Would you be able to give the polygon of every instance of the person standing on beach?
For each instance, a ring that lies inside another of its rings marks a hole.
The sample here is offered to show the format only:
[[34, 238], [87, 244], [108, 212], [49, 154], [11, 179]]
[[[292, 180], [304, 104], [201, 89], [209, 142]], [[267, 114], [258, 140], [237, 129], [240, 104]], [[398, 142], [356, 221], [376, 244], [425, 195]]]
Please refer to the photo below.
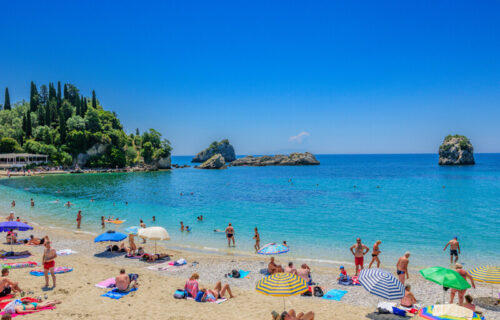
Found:
[[[467, 289], [463, 290], [459, 290], [451, 288], [450, 293], [450, 304], [453, 304], [454, 298], [456, 293], [458, 293], [458, 304], [463, 307], [464, 302], [464, 298]], [[463, 267], [460, 263], [456, 263], [455, 268], [456, 272], [460, 274], [467, 282], [468, 279], [471, 283], [473, 289], [475, 286], [474, 280], [467, 271], [463, 269]]]
[[355, 259], [356, 276], [357, 274], [358, 276], [359, 271], [363, 269], [364, 267], [364, 255], [369, 252], [369, 248], [366, 245], [362, 244], [361, 239], [357, 238], [355, 244], [350, 247], [350, 252], [354, 255]]
[[260, 237], [257, 227], [255, 227], [255, 234], [253, 238], [255, 240], [255, 244], [254, 247], [257, 253], [260, 248]]
[[182, 221], [180, 223], [181, 228], [180, 226], [180, 229], [182, 233], [184, 230], [184, 225]]
[[55, 260], [57, 256], [56, 250], [51, 247], [51, 242], [49, 241], [45, 241], [44, 246], [45, 244], [45, 249], [44, 251], [42, 260], [43, 264], [45, 280], [45, 287], [49, 287], [49, 281], [48, 274], [50, 271], [52, 278], [53, 284], [53, 288], [56, 287], [56, 280], [54, 268], [55, 268]]
[[380, 261], [378, 257], [378, 255], [382, 252], [379, 250], [379, 246], [382, 242], [379, 240], [377, 240], [373, 247], [372, 255], [372, 259], [370, 263], [368, 268], [372, 268], [371, 267], [374, 262], [377, 262], [377, 268], [381, 267], [380, 266]]
[[77, 225], [77, 229], [80, 229], [81, 221], [82, 218], [81, 211], [80, 209], [77, 214], [77, 219], [76, 217]]
[[406, 252], [403, 256], [398, 259], [396, 267], [397, 269], [397, 274], [400, 281], [404, 286], [405, 283], [405, 279], [409, 279], [408, 266], [409, 262], [410, 252]]
[[[454, 237], [454, 238], [447, 243], [443, 250], [444, 251], [446, 251], [446, 249], [449, 245], [450, 247], [450, 264], [457, 263], [458, 259], [458, 254], [461, 254], [460, 247], [457, 236]], [[455, 260], [453, 263], [453, 256], [455, 256]]]
[[30, 201], [31, 207], [34, 207], [35, 206], [35, 202], [34, 201], [32, 197]]
[[233, 247], [235, 247], [235, 241], [234, 234], [235, 236], [235, 231], [231, 223], [229, 223], [228, 226], [225, 231], [228, 242], [228, 246], [230, 247], [231, 239], [233, 243]]
[[103, 216], [101, 216], [101, 225], [104, 230], [105, 227], [105, 217]]

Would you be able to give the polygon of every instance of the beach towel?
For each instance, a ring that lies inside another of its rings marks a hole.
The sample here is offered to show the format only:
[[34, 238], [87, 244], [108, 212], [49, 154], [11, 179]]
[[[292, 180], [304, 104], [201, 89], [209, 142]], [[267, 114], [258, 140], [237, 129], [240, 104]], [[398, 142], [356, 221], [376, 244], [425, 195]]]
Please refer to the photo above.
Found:
[[77, 252], [70, 249], [62, 249], [64, 250], [59, 250], [56, 252], [58, 256], [66, 256], [77, 253]]
[[32, 261], [28, 261], [26, 262], [8, 263], [4, 263], [2, 264], [2, 268], [15, 269], [29, 267], [33, 267], [38, 265], [37, 262]]
[[[238, 278], [245, 278], [249, 276], [250, 271], [245, 271], [240, 269], [239, 271], [240, 277]], [[233, 274], [228, 274], [228, 277], [233, 278], [232, 275]]]
[[94, 286], [105, 289], [110, 288], [114, 288], [115, 286], [115, 277], [104, 280]]
[[104, 297], [107, 297], [113, 299], [120, 299], [125, 296], [129, 294], [129, 293], [137, 290], [137, 288], [133, 288], [128, 291], [124, 292], [117, 290], [119, 289], [114, 289], [100, 296]]
[[[73, 268], [61, 267], [57, 267], [54, 269], [54, 273], [57, 274], [65, 273], [73, 271]], [[31, 273], [30, 274], [34, 276], [44, 276], [44, 271], [42, 270], [33, 270], [29, 272]]]
[[[27, 315], [45, 310], [48, 310], [55, 309], [55, 307], [50, 307], [38, 308], [37, 310], [33, 310], [31, 313], [21, 314], [14, 313], [15, 308], [14, 310], [15, 305], [21, 303], [21, 301], [27, 300], [31, 302], [40, 302], [36, 299], [30, 297], [26, 297], [19, 300], [9, 301], [5, 302], [5, 304], [0, 303], [1, 309], [10, 309], [7, 311], [10, 311], [11, 315], [12, 318], [19, 316]], [[5, 314], [5, 311], [0, 313], [1, 315]]]
[[187, 269], [189, 267], [187, 264], [179, 266], [171, 265], [167, 262], [165, 262], [163, 263], [151, 266], [146, 267], [147, 269], [152, 270], [158, 271], [175, 272], [181, 270]]
[[[220, 304], [228, 300], [225, 298], [221, 298], [223, 299], [217, 299], [216, 301], [210, 302], [207, 301], [207, 303], [213, 303]], [[194, 298], [190, 297], [188, 297], [187, 300], [196, 301]]]
[[348, 291], [342, 290], [332, 289], [325, 294], [323, 295], [323, 299], [331, 300], [340, 301], [342, 298], [347, 292]]
[[134, 256], [130, 255], [126, 255], [123, 257], [131, 259], [139, 259], [143, 257], [143, 255], [132, 255]]

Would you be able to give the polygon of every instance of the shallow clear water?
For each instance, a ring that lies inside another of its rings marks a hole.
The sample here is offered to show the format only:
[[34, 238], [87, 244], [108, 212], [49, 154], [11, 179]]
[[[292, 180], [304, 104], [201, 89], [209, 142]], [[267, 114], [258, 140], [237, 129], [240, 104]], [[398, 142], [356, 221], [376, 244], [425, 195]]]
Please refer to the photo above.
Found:
[[[449, 255], [442, 250], [447, 241], [457, 234], [462, 248], [461, 261], [469, 266], [488, 263], [499, 264], [500, 258], [497, 247], [500, 237], [500, 154], [476, 154], [477, 165], [462, 167], [441, 167], [437, 165], [437, 155], [426, 154], [421, 155], [318, 155], [321, 166], [285, 167], [240, 167], [217, 171], [199, 170], [191, 168], [160, 172], [119, 174], [88, 174], [5, 179], [0, 181], [0, 211], [9, 212], [12, 199], [17, 201], [16, 214], [63, 226], [74, 227], [77, 210], [83, 210], [83, 229], [100, 233], [100, 215], [112, 216], [127, 220], [118, 230], [138, 224], [141, 217], [150, 227], [153, 214], [157, 219], [156, 225], [165, 226], [172, 238], [170, 245], [186, 245], [200, 249], [225, 250], [227, 245], [223, 234], [213, 233], [214, 228], [223, 230], [230, 221], [236, 228], [237, 248], [230, 251], [253, 252], [253, 227], [258, 226], [263, 244], [286, 240], [291, 247], [291, 256], [332, 261], [352, 261], [352, 256], [348, 249], [358, 235], [371, 248], [376, 240], [381, 239], [382, 260], [386, 265], [395, 263], [396, 258], [408, 250], [412, 252], [412, 264], [422, 266], [448, 263]], [[193, 228], [190, 234], [179, 232], [179, 221]], [[188, 163], [191, 157], [173, 157], [173, 163]], [[28, 208], [31, 196], [37, 201], [35, 209]], [[69, 200], [76, 205], [70, 209], [64, 208], [63, 203]], [[196, 217], [202, 213], [206, 221], [197, 222]]]

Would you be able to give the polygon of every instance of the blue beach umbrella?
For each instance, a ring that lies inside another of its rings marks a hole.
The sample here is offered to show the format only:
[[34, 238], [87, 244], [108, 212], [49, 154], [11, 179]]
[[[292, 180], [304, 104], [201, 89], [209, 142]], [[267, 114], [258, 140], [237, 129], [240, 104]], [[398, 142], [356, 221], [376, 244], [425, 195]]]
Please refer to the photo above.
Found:
[[359, 281], [364, 288], [369, 292], [384, 299], [390, 300], [394, 300], [403, 298], [405, 293], [405, 289], [403, 284], [395, 277], [390, 273], [384, 270], [375, 268], [373, 269], [362, 269], [359, 276]]
[[127, 235], [126, 235], [122, 233], [110, 230], [96, 237], [94, 240], [95, 243], [100, 242], [118, 242], [123, 240], [127, 238]]
[[[0, 232], [6, 232], [14, 230], [25, 231], [34, 229], [33, 228], [33, 227], [27, 224], [21, 222], [15, 221], [7, 221], [5, 222], [1, 222], [0, 225]], [[11, 251], [13, 251], [12, 242], [11, 243]]]
[[282, 244], [270, 243], [265, 245], [261, 248], [261, 249], [257, 251], [258, 254], [267, 255], [274, 255], [281, 254], [289, 252], [289, 247], [286, 246]]

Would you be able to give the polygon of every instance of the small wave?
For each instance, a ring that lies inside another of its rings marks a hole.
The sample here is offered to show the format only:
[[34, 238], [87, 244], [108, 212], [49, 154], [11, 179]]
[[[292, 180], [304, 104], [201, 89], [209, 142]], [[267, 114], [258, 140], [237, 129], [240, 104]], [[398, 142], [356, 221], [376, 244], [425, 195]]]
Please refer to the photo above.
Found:
[[322, 259], [300, 258], [295, 258], [298, 260], [303, 261], [307, 261], [317, 263], [337, 264], [342, 264], [351, 265], [355, 265], [351, 262], [334, 260]]
[[221, 250], [217, 248], [207, 247], [203, 247], [204, 250], [216, 251], [220, 251]]

